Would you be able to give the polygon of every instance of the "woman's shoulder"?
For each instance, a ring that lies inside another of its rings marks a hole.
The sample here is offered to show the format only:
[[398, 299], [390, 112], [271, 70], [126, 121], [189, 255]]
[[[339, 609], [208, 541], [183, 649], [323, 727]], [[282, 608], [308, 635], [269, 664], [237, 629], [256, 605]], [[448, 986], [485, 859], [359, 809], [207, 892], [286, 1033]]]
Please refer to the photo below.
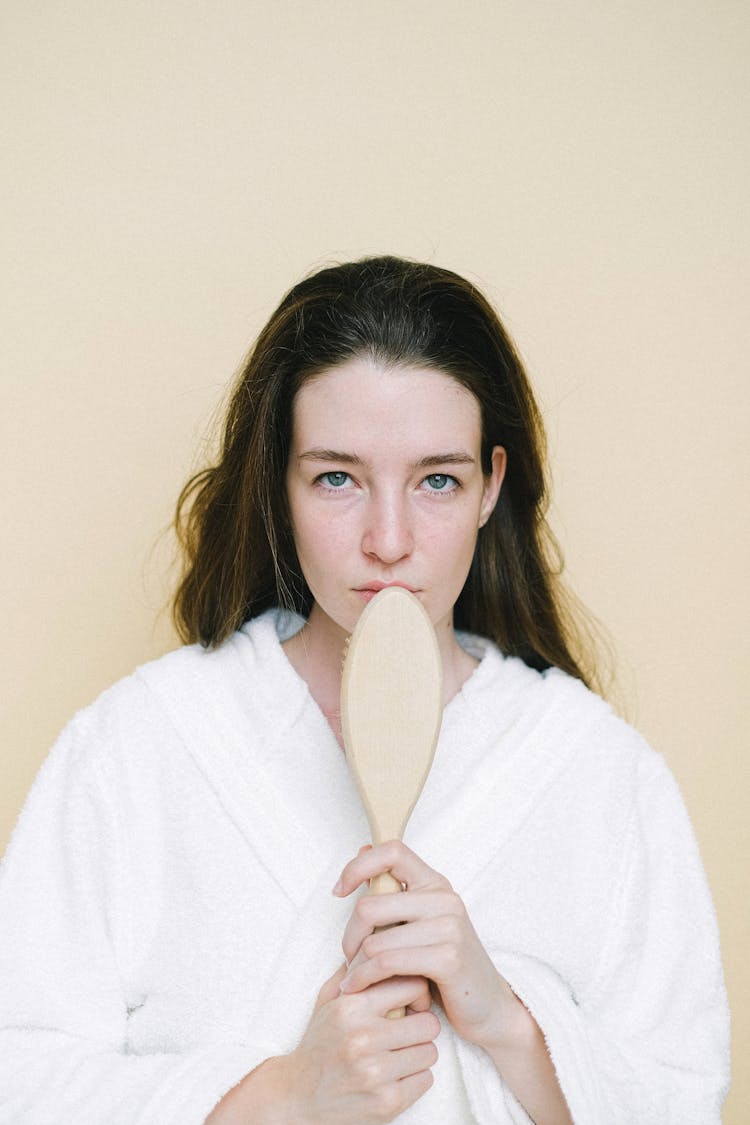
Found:
[[483, 716], [484, 723], [496, 729], [508, 730], [539, 745], [552, 743], [561, 756], [571, 750], [570, 760], [582, 769], [605, 770], [611, 774], [620, 770], [630, 773], [639, 783], [651, 776], [669, 773], [661, 754], [654, 750], [640, 731], [615, 711], [611, 703], [585, 685], [582, 681], [555, 667], [539, 672], [517, 657], [504, 654], [494, 643], [484, 638], [461, 636], [462, 644], [480, 660], [479, 667], [467, 686], [466, 694], [473, 710]]
[[295, 617], [280, 610], [270, 610], [244, 624], [220, 645], [214, 648], [207, 648], [198, 643], [182, 645], [141, 664], [101, 692], [93, 701], [77, 713], [76, 720], [115, 709], [122, 705], [130, 706], [131, 700], [142, 698], [147, 689], [178, 687], [203, 681], [218, 682], [241, 667], [260, 673], [284, 659], [280, 641], [297, 627]]
[[74, 758], [95, 756], [102, 761], [125, 743], [129, 756], [174, 739], [177, 727], [193, 722], [199, 724], [222, 708], [241, 704], [262, 711], [263, 697], [278, 694], [278, 676], [285, 662], [279, 639], [288, 623], [279, 619], [279, 611], [270, 611], [249, 622], [215, 649], [207, 649], [198, 644], [183, 645], [139, 666], [104, 690], [91, 702], [77, 711], [62, 730], [56, 744], [63, 743]]

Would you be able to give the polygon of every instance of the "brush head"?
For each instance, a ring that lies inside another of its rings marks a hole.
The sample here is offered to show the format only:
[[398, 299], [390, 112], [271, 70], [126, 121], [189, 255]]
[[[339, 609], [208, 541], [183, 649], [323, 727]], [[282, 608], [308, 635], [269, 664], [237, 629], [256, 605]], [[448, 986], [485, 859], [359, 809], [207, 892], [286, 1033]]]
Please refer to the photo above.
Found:
[[341, 718], [346, 755], [358, 785], [375, 843], [401, 837], [431, 766], [442, 718], [442, 666], [436, 636], [426, 611], [414, 595], [399, 587], [386, 587], [371, 600], [362, 613], [346, 650], [341, 689]]

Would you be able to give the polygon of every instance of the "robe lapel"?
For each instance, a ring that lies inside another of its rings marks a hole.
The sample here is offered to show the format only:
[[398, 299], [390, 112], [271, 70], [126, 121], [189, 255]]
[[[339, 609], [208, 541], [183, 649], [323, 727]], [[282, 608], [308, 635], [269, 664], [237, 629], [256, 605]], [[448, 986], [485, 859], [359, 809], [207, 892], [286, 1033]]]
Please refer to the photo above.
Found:
[[[517, 660], [506, 660], [493, 648], [489, 648], [479, 668], [446, 709], [435, 761], [404, 838], [429, 863], [448, 877], [461, 893], [465, 893], [488, 865], [501, 863], [503, 849], [522, 825], [546, 788], [565, 770], [590, 728], [607, 707], [592, 707], [590, 694], [581, 684], [556, 671], [541, 676]], [[583, 707], [582, 692], [587, 698]]]
[[[218, 650], [207, 653], [193, 645], [141, 670], [161, 700], [183, 742], [253, 850], [298, 911], [306, 908], [311, 888], [326, 880], [370, 837], [366, 818], [343, 754], [304, 682], [294, 672], [278, 642], [276, 614], [268, 613], [232, 637]], [[589, 728], [608, 708], [592, 706], [590, 693], [577, 682], [557, 671], [540, 676], [518, 660], [504, 658], [488, 644], [480, 666], [445, 710], [434, 765], [407, 827], [405, 841], [463, 892], [501, 852], [545, 790], [566, 767]]]
[[298, 911], [303, 909], [313, 887], [338, 864], [339, 868], [368, 837], [366, 819], [340, 747], [304, 684], [291, 667], [277, 641], [273, 614], [254, 621], [251, 629], [236, 634], [219, 649], [208, 653], [193, 645], [172, 654], [170, 660], [148, 665], [139, 670], [159, 699], [181, 741], [260, 861]]

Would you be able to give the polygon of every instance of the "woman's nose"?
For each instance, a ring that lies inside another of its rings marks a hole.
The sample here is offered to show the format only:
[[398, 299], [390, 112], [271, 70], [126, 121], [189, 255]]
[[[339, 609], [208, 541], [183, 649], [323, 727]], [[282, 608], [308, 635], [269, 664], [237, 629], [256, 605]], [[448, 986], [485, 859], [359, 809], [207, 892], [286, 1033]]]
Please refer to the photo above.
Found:
[[367, 508], [366, 520], [362, 538], [362, 549], [365, 554], [380, 561], [386, 565], [391, 566], [410, 554], [413, 548], [413, 532], [407, 504], [399, 498], [372, 498]]

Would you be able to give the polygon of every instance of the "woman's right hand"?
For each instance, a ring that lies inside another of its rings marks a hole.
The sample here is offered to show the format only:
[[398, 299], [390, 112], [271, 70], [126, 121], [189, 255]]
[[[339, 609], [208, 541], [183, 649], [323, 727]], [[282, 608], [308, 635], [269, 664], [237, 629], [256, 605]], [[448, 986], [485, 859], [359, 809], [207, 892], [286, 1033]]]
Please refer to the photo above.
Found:
[[[272, 1125], [294, 1121], [296, 1125], [385, 1125], [418, 1100], [433, 1084], [431, 1069], [439, 1055], [434, 1042], [441, 1028], [437, 1016], [431, 1012], [429, 986], [424, 978], [393, 978], [349, 996], [339, 991], [347, 968], [343, 965], [322, 987], [307, 1028], [298, 1047], [288, 1055], [268, 1059], [233, 1089], [207, 1119], [207, 1125], [249, 1125], [260, 1121]], [[387, 1019], [387, 1012], [400, 1007], [407, 1008], [404, 1018]]]
[[[439, 1019], [429, 1010], [431, 998], [425, 978], [392, 978], [355, 995], [340, 994], [340, 985], [347, 969], [344, 965], [321, 989], [310, 1023], [297, 1049], [287, 1057], [288, 1080], [300, 1104], [292, 1119], [306, 1125], [378, 1125], [391, 1121], [426, 1092], [434, 1081], [430, 1070], [439, 1056], [434, 1041], [440, 1030]], [[402, 1006], [407, 1008], [404, 1018], [388, 1019], [386, 1013]]]

